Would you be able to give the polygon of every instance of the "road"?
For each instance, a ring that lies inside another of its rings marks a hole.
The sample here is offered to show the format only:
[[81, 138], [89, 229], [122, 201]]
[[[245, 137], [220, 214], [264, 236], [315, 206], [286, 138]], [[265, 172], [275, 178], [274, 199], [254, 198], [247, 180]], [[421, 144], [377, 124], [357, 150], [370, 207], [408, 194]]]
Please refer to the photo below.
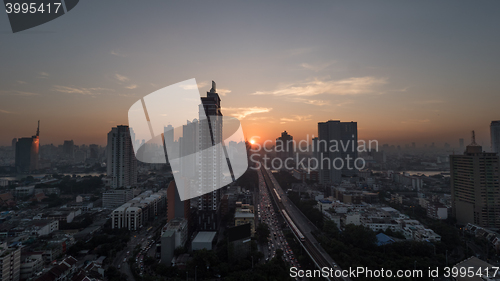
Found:
[[[319, 269], [324, 267], [333, 268], [336, 270], [342, 270], [330, 256], [321, 246], [314, 237], [311, 232], [318, 228], [310, 221], [305, 216], [288, 198], [281, 188], [279, 184], [273, 176], [271, 171], [266, 169], [265, 169], [263, 165], [261, 171], [268, 180], [269, 186], [269, 190], [275, 189], [282, 200], [278, 206], [287, 211], [292, 220], [302, 233], [305, 238], [303, 245], [305, 249], [313, 259]], [[350, 278], [334, 278], [325, 278], [331, 280], [341, 280], [350, 281]], [[280, 200], [275, 197], [274, 195], [275, 200]]]
[[268, 225], [270, 232], [270, 237], [266, 247], [264, 247], [263, 251], [266, 261], [275, 257], [277, 248], [283, 250], [283, 260], [292, 266], [300, 268], [300, 264], [298, 263], [294, 254], [285, 238], [280, 226], [284, 221], [276, 214], [271, 204], [271, 199], [263, 177], [262, 172], [258, 169], [259, 185], [259, 192], [258, 217], [260, 221]]

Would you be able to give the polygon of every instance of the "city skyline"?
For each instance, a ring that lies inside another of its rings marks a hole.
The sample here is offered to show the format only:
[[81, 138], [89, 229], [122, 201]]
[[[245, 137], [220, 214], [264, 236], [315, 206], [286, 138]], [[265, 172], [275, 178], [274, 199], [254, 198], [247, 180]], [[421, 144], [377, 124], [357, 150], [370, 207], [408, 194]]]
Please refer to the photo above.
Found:
[[[248, 139], [254, 136], [274, 140], [285, 129], [298, 140], [316, 133], [316, 123], [331, 120], [355, 121], [359, 123], [359, 139], [377, 139], [381, 143], [448, 143], [455, 147], [460, 137], [468, 142], [470, 130], [476, 130], [478, 143], [490, 148], [489, 123], [500, 119], [496, 106], [500, 102], [499, 87], [494, 73], [498, 72], [500, 39], [492, 36], [500, 20], [494, 15], [500, 4], [493, 2], [476, 5], [472, 3], [447, 1], [436, 3], [396, 3], [392, 2], [336, 3], [324, 1], [311, 6], [304, 3], [222, 3], [218, 5], [199, 3], [196, 8], [186, 3], [159, 3], [146, 7], [138, 3], [129, 3], [120, 8], [110, 3], [101, 3], [102, 11], [95, 12], [92, 3], [81, 3], [63, 22], [55, 21], [14, 36], [10, 32], [6, 14], [0, 14], [0, 26], [3, 52], [0, 57], [9, 67], [3, 69], [0, 76], [0, 145], [8, 146], [12, 139], [31, 135], [35, 121], [42, 119], [41, 145], [73, 139], [78, 144], [106, 144], [106, 132], [115, 125], [127, 125], [127, 110], [137, 99], [165, 86], [195, 77], [199, 83], [200, 93], [209, 91], [211, 79], [219, 82], [225, 115], [240, 118]], [[226, 15], [207, 22], [204, 17], [211, 14]], [[157, 15], [160, 10], [165, 21], [158, 22], [149, 14]], [[93, 16], [92, 23], [87, 16], [90, 12]], [[112, 16], [105, 11], [115, 10]]]

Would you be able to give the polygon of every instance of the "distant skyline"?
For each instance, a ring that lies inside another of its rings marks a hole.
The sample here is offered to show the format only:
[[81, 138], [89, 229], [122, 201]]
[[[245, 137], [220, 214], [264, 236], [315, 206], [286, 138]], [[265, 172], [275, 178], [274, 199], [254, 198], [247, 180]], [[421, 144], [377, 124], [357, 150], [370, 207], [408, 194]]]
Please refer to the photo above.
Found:
[[105, 146], [107, 133], [115, 126], [128, 123], [127, 111], [136, 100], [156, 90], [187, 79], [197, 78], [202, 96], [210, 89], [210, 80], [217, 82], [223, 114], [240, 118], [247, 139], [254, 136], [274, 140], [285, 130], [297, 140], [317, 133], [317, 123], [332, 120], [358, 121], [359, 139], [377, 139], [379, 143], [408, 144], [415, 141], [419, 147], [434, 142], [440, 147], [446, 142], [458, 148], [458, 138], [465, 138], [465, 144], [470, 143], [470, 132], [475, 129], [478, 143], [486, 149], [490, 147], [489, 127], [492, 120], [500, 120], [500, 86], [497, 75], [500, 71], [500, 39], [498, 35], [500, 2], [436, 1], [403, 2], [397, 1], [367, 1], [345, 2], [336, 1], [296, 2], [285, 1], [239, 2], [224, 1], [199, 3], [152, 1], [147, 5], [141, 2], [83, 1], [67, 15], [57, 20], [18, 34], [11, 33], [6, 13], [0, 13], [0, 139], [0, 145], [9, 147], [13, 138], [28, 137], [36, 134], [37, 120], [41, 120], [40, 144], [57, 144], [73, 139], [77, 145], [94, 143]]

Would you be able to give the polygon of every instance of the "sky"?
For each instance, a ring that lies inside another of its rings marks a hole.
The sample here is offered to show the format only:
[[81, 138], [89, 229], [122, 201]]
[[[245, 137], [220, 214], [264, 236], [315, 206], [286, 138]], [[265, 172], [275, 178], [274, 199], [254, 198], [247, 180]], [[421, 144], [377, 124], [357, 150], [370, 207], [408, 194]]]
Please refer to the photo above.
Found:
[[440, 146], [446, 142], [458, 147], [458, 138], [464, 138], [469, 143], [471, 131], [475, 129], [479, 145], [490, 147], [489, 123], [500, 118], [500, 54], [500, 2], [496, 1], [200, 1], [109, 1], [84, 0], [64, 16], [32, 29], [12, 34], [6, 13], [0, 12], [0, 145], [10, 145], [12, 138], [32, 136], [36, 131], [37, 120], [41, 120], [40, 144], [60, 144], [65, 140], [74, 140], [76, 144], [106, 144], [106, 135], [114, 125], [128, 124], [127, 110], [140, 98], [164, 87], [193, 78], [197, 80], [201, 95], [205, 95], [214, 79], [221, 98], [223, 115], [240, 118], [246, 138], [275, 139], [285, 130], [298, 140], [317, 135], [317, 123], [329, 120], [358, 121], [359, 139], [377, 140], [381, 143], [402, 144], [416, 142], [417, 146], [433, 142]]

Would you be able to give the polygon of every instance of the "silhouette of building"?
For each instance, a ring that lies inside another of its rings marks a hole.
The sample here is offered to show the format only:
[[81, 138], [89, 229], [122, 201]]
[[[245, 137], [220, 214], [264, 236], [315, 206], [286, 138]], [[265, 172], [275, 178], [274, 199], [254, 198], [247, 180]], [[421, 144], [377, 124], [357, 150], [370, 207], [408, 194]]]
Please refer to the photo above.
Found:
[[64, 158], [68, 160], [74, 160], [75, 149], [74, 142], [73, 140], [65, 140], [63, 144], [63, 150]]
[[465, 139], [461, 138], [459, 140], [459, 149], [460, 153], [464, 152], [465, 146], [464, 140]]
[[13, 151], [15, 151], [17, 140], [17, 138], [14, 138], [12, 141], [12, 147]]
[[16, 143], [15, 154], [15, 165], [18, 173], [30, 173], [38, 169], [39, 151], [39, 128], [40, 122], [38, 122], [38, 126], [36, 134], [35, 136], [24, 138], [19, 138]]
[[197, 197], [198, 213], [198, 226], [199, 230], [207, 231], [213, 231], [217, 230], [219, 221], [220, 190], [223, 159], [224, 152], [222, 146], [215, 146], [223, 141], [222, 130], [222, 125], [221, 100], [216, 90], [216, 84], [212, 80], [212, 87], [205, 97], [201, 98], [202, 102], [199, 109], [200, 119], [200, 123], [205, 117], [208, 122], [208, 126], [199, 125], [199, 144], [198, 151], [202, 151], [208, 148], [214, 147], [207, 152], [200, 158], [201, 163], [199, 166], [198, 176], [200, 180], [199, 185], [202, 185], [204, 190], [214, 190], [210, 192]]
[[175, 181], [171, 181], [167, 188], [167, 223], [174, 219], [179, 218], [186, 219], [189, 224], [190, 218], [190, 200], [181, 201], [177, 187]]
[[463, 224], [472, 223], [483, 227], [500, 228], [500, 199], [499, 166], [498, 155], [495, 153], [482, 152], [482, 147], [476, 144], [473, 137], [473, 143], [467, 147], [463, 155], [450, 155], [450, 162], [451, 185], [452, 207], [452, 212], [458, 223]]
[[318, 123], [318, 146], [313, 149], [318, 149], [318, 153], [320, 184], [340, 183], [343, 177], [349, 177], [356, 176], [358, 172], [354, 165], [358, 156], [357, 145], [358, 138], [357, 127], [357, 122], [343, 122], [330, 120], [330, 121]]
[[112, 188], [136, 186], [137, 182], [137, 161], [133, 150], [131, 138], [129, 131], [129, 127], [124, 125], [115, 127], [108, 133], [107, 150], [107, 175], [110, 180], [110, 184]]
[[[287, 158], [291, 158], [293, 159], [294, 155], [294, 148], [293, 137], [286, 132], [288, 131], [281, 132], [281, 136], [276, 139], [276, 144], [275, 148], [276, 152], [276, 156], [281, 159], [283, 163], [285, 162]], [[289, 160], [289, 161], [293, 161], [294, 160]]]
[[500, 121], [492, 121], [490, 127], [491, 141], [492, 151], [498, 153], [500, 153]]

